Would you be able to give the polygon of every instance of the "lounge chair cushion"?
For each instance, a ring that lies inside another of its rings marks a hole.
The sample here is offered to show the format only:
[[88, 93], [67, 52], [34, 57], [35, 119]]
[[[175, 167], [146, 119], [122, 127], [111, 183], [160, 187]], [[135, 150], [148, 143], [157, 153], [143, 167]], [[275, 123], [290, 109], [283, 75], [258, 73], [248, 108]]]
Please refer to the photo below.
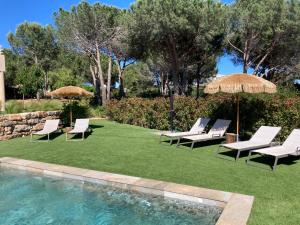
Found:
[[290, 153], [296, 152], [293, 150], [289, 152], [287, 152], [285, 148], [281, 146], [275, 146], [273, 147], [265, 148], [257, 150], [251, 151], [254, 152], [264, 154], [275, 156], [288, 155]]
[[59, 123], [59, 120], [46, 120], [46, 121], [42, 130], [40, 131], [38, 131], [32, 134], [36, 135], [44, 135], [49, 134], [53, 132], [57, 131]]
[[283, 146], [278, 146], [260, 149], [259, 150], [255, 150], [252, 152], [269, 155], [277, 157], [280, 156], [292, 155], [297, 155], [299, 154], [300, 146], [300, 129], [294, 129], [282, 145]]
[[69, 133], [73, 134], [82, 133], [86, 132], [89, 128], [89, 119], [76, 119], [74, 129], [72, 129], [72, 130], [67, 133]]
[[208, 118], [199, 118], [190, 130], [191, 131], [183, 132], [171, 132], [169, 131], [165, 132], [161, 132], [160, 135], [165, 136], [172, 138], [177, 138], [185, 136], [194, 135], [200, 134], [204, 132], [204, 130], [208, 123], [210, 119]]
[[231, 143], [227, 144], [223, 144], [220, 146], [224, 146], [222, 147], [238, 150], [242, 150], [240, 149], [246, 150], [250, 150], [254, 148], [262, 148], [267, 147], [271, 144], [265, 143], [256, 143], [252, 141], [241, 141], [239, 142]]

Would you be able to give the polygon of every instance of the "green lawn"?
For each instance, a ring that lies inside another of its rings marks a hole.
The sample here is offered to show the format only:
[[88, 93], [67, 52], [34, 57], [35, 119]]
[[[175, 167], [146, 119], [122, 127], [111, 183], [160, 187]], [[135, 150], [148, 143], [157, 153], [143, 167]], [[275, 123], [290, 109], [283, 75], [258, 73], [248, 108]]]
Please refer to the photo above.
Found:
[[[159, 145], [157, 136], [153, 135], [151, 130], [128, 125], [122, 125], [107, 121], [93, 122], [94, 132], [83, 142], [65, 142], [65, 135], [59, 136], [49, 143], [29, 143], [29, 137], [0, 142], [0, 157], [7, 156], [53, 163], [130, 175], [198, 186], [232, 192], [236, 192], [255, 196], [255, 201], [249, 224], [254, 225], [277, 225], [282, 224], [291, 225], [300, 223], [300, 159], [294, 158], [281, 161], [275, 173], [271, 172], [269, 166], [265, 163], [272, 163], [272, 160], [268, 160], [263, 163], [254, 162], [251, 167], [245, 164], [245, 157], [242, 157], [238, 163], [214, 157], [213, 153], [216, 149], [217, 145], [198, 147], [192, 151], [187, 147], [176, 148], [165, 143]], [[234, 159], [227, 156], [227, 159]]]

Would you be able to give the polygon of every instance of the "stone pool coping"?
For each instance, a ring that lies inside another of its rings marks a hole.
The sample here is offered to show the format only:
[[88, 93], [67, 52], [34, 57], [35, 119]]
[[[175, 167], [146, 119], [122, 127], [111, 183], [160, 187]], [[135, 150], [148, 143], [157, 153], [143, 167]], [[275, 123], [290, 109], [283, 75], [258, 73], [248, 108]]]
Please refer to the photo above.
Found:
[[52, 164], [34, 161], [20, 159], [7, 157], [0, 158], [0, 167], [6, 167], [19, 169], [42, 174], [47, 175], [77, 180], [84, 182], [93, 183], [111, 186], [133, 191], [162, 196], [167, 199], [176, 199], [186, 201], [201, 203], [207, 205], [221, 207], [223, 210], [221, 216], [215, 225], [246, 225], [251, 212], [252, 205], [255, 197], [246, 195], [209, 189], [198, 187], [161, 181], [129, 176], [78, 168], [61, 165]]

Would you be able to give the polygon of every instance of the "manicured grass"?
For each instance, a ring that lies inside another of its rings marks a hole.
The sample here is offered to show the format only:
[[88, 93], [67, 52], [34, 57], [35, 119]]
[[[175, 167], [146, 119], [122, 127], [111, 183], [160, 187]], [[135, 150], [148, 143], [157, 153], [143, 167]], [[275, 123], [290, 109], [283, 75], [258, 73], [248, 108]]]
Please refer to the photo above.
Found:
[[0, 143], [0, 157], [7, 156], [40, 161], [111, 172], [186, 184], [232, 192], [236, 192], [255, 196], [255, 202], [249, 224], [254, 225], [278, 225], [284, 224], [288, 225], [299, 224], [300, 218], [300, 158], [292, 158], [281, 160], [276, 172], [271, 172], [267, 163], [273, 163], [273, 159], [254, 162], [249, 167], [245, 163], [245, 157], [241, 158], [239, 162], [233, 162], [233, 157], [226, 156], [227, 160], [214, 157], [217, 145], [198, 147], [192, 151], [187, 147], [176, 148], [165, 143], [159, 145], [157, 136], [153, 134], [152, 130], [106, 121], [93, 122], [94, 131], [84, 142], [66, 142], [64, 135], [59, 136], [49, 143], [30, 143], [28, 137], [16, 139]]

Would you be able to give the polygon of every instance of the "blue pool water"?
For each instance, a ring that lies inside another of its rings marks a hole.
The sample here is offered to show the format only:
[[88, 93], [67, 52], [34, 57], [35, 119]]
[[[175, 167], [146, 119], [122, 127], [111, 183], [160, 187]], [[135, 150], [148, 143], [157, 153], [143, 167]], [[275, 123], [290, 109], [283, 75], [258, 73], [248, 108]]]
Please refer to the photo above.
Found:
[[0, 168], [0, 225], [41, 225], [48, 224], [63, 225], [74, 224], [83, 225], [87, 224], [96, 225], [160, 225], [186, 225], [190, 224], [205, 225], [214, 225], [220, 214], [220, 209], [216, 208], [173, 201], [167, 202], [160, 197], [134, 193], [124, 191], [110, 187], [90, 184], [82, 184], [81, 182], [50, 177], [42, 176], [17, 170], [5, 169]]

